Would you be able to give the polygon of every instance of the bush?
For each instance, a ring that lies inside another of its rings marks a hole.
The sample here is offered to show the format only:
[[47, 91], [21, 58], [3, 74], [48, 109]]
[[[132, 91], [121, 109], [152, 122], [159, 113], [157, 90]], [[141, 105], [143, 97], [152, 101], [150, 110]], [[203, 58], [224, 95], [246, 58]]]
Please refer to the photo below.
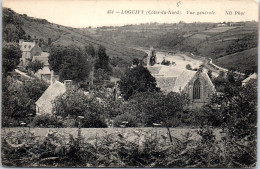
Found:
[[84, 112], [84, 118], [82, 122], [82, 127], [89, 128], [106, 128], [107, 126], [106, 121], [105, 123], [105, 118], [99, 114], [98, 114], [95, 112]]
[[[54, 101], [53, 113], [57, 116], [61, 116], [63, 118], [72, 118], [78, 122], [78, 117], [83, 115], [84, 119], [82, 121], [82, 127], [106, 127], [106, 123], [105, 122], [103, 105], [100, 103], [98, 101], [95, 97], [89, 95], [85, 95], [83, 91], [80, 91], [76, 89], [72, 89], [57, 97]], [[78, 126], [77, 123], [76, 126]]]
[[58, 118], [55, 116], [48, 114], [42, 114], [44, 115], [39, 115], [35, 116], [35, 117], [32, 122], [31, 125], [33, 127], [45, 127], [49, 128], [58, 127], [62, 127], [62, 120]]
[[115, 117], [114, 121], [114, 125], [115, 127], [119, 127], [123, 121], [127, 121], [129, 123], [125, 126], [128, 127], [137, 127], [138, 125], [139, 122], [140, 124], [140, 120], [137, 119], [137, 117], [129, 113], [126, 113], [119, 115]]
[[161, 63], [163, 65], [169, 66], [171, 63], [170, 61], [164, 59]]
[[76, 120], [69, 116], [67, 116], [67, 117], [63, 119], [62, 126], [63, 127], [68, 128], [79, 127], [77, 126], [76, 125]]
[[3, 116], [2, 117], [2, 126], [5, 127], [15, 127], [20, 126], [19, 121], [16, 119], [11, 117]]

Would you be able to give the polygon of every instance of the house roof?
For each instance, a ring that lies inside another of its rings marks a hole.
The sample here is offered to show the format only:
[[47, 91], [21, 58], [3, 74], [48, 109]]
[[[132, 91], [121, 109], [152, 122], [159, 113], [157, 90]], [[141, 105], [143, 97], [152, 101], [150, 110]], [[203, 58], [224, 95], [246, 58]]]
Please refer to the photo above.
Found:
[[246, 83], [250, 80], [253, 79], [257, 79], [257, 74], [255, 73], [251, 75], [247, 78], [242, 81], [242, 83]]
[[31, 51], [34, 46], [35, 46], [35, 42], [22, 42], [22, 44], [20, 50], [24, 52]]
[[43, 62], [45, 66], [46, 65], [49, 65], [48, 59], [49, 53], [45, 52], [42, 52], [40, 56], [33, 56], [32, 62], [33, 61], [37, 60]]
[[[160, 65], [158, 66], [151, 66], [147, 67], [147, 68], [155, 78], [157, 82], [157, 86], [161, 88], [162, 91], [169, 92], [178, 92], [182, 91], [185, 87], [192, 79], [196, 74], [198, 72], [184, 69], [179, 69], [169, 66]], [[201, 74], [208, 82], [209, 80], [209, 85], [213, 87], [214, 89], [214, 86], [211, 81], [207, 74], [202, 72]]]
[[44, 75], [42, 74], [46, 75], [51, 74], [51, 72], [49, 68], [49, 66], [44, 66], [43, 68], [38, 70], [37, 73], [37, 74], [41, 74]]
[[42, 112], [46, 114], [48, 114], [52, 112], [52, 107], [53, 109], [52, 103], [55, 99], [58, 96], [66, 92], [65, 86], [64, 84], [58, 81], [56, 81], [51, 85], [47, 88], [47, 89], [42, 95], [35, 103], [40, 110], [40, 112]]

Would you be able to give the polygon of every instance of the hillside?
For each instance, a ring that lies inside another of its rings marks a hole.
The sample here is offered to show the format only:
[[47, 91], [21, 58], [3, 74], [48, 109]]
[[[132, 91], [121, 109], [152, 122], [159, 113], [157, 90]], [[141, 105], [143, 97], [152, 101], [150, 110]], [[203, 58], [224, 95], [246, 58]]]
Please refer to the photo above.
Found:
[[122, 59], [128, 62], [131, 62], [133, 58], [137, 57], [138, 58], [143, 58], [146, 54], [143, 52], [131, 49], [119, 44], [115, 44], [109, 41], [104, 41], [94, 37], [89, 31], [85, 31], [80, 29], [68, 27], [48, 22], [47, 20], [30, 17], [24, 14], [25, 15], [18, 14], [10, 9], [3, 8], [3, 39], [6, 41], [17, 41], [22, 38], [25, 39], [31, 38], [35, 38], [40, 39], [42, 46], [43, 50], [48, 51], [49, 47], [48, 45], [48, 41], [51, 40], [52, 44], [68, 45], [73, 44], [83, 47], [86, 45], [91, 44], [96, 48], [100, 45], [103, 45], [106, 49], [108, 54], [112, 59], [117, 57]]
[[[243, 72], [246, 71], [256, 71], [257, 60], [258, 22], [225, 23], [225, 26], [219, 26], [215, 23], [184, 23], [182, 22], [170, 24], [165, 24], [151, 23], [135, 25], [128, 25], [115, 27], [81, 28], [73, 28], [51, 23], [43, 19], [38, 19], [15, 13], [12, 9], [3, 8], [3, 39], [6, 41], [16, 41], [21, 38], [39, 38], [42, 45], [43, 50], [48, 51], [50, 40], [52, 44], [68, 45], [73, 44], [84, 47], [85, 45], [92, 44], [96, 49], [99, 45], [103, 45], [107, 50], [108, 55], [112, 58], [121, 62], [125, 62], [130, 63], [133, 58], [143, 58], [147, 55], [144, 52], [133, 49], [133, 47], [142, 47], [149, 48], [152, 46], [157, 49], [163, 50], [188, 52], [208, 58], [212, 58], [213, 62], [227, 68], [231, 67]], [[228, 60], [228, 64], [225, 62]]]
[[[257, 64], [256, 59], [258, 54], [256, 50], [249, 50], [252, 49], [257, 48], [258, 36], [258, 22], [242, 22], [237, 24], [228, 23], [224, 26], [219, 27], [216, 23], [186, 23], [164, 24], [153, 23], [151, 24], [129, 25], [118, 27], [101, 27], [96, 30], [95, 36], [106, 41], [110, 39], [111, 40], [118, 44], [123, 44], [129, 46], [148, 47], [152, 46], [158, 49], [162, 50], [177, 51], [188, 52], [208, 58], [212, 58], [214, 63], [221, 65], [227, 68], [233, 67], [240, 71], [256, 71], [255, 66]], [[233, 61], [228, 64], [225, 64], [226, 58], [230, 58], [228, 59]], [[246, 58], [238, 53], [242, 52], [249, 59], [243, 60]], [[241, 60], [245, 63], [236, 65]]]
[[252, 48], [252, 49], [241, 51], [243, 52], [240, 52], [228, 55], [221, 57], [215, 60], [215, 63], [221, 66], [231, 69], [238, 69], [238, 68], [242, 70], [248, 70], [249, 66], [250, 67], [254, 70], [257, 70], [258, 64], [258, 58], [256, 54], [258, 52], [258, 48]]

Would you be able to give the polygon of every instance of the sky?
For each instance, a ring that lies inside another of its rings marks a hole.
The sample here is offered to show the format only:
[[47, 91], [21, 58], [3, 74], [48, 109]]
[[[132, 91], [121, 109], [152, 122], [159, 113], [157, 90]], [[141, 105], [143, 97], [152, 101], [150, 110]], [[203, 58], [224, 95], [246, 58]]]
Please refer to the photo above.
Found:
[[[204, 0], [141, 0], [125, 0], [121, 1], [117, 0], [58, 0], [4, 0], [1, 6], [10, 8], [16, 12], [22, 14], [27, 14], [28, 16], [45, 19], [52, 23], [79, 28], [91, 26], [93, 27], [100, 26], [120, 26], [128, 24], [135, 24], [152, 22], [165, 23], [175, 23], [181, 21], [189, 23], [192, 22], [206, 22], [251, 21], [253, 20], [258, 21], [258, 4], [257, 0], [220, 0], [216, 1]], [[182, 12], [178, 14], [152, 14], [156, 12]], [[125, 12], [136, 12], [137, 10], [140, 14], [125, 14]], [[208, 14], [198, 15], [198, 12], [208, 12]], [[107, 11], [114, 11], [113, 15]], [[229, 15], [225, 12], [227, 12], [233, 12]]]

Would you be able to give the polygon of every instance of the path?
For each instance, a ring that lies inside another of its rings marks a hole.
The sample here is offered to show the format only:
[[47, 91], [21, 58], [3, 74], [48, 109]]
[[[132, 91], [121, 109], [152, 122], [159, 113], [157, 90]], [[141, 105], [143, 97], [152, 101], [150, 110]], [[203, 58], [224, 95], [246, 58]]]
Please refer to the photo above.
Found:
[[25, 73], [17, 69], [15, 69], [15, 72], [26, 78], [30, 79], [33, 78], [29, 76]]

